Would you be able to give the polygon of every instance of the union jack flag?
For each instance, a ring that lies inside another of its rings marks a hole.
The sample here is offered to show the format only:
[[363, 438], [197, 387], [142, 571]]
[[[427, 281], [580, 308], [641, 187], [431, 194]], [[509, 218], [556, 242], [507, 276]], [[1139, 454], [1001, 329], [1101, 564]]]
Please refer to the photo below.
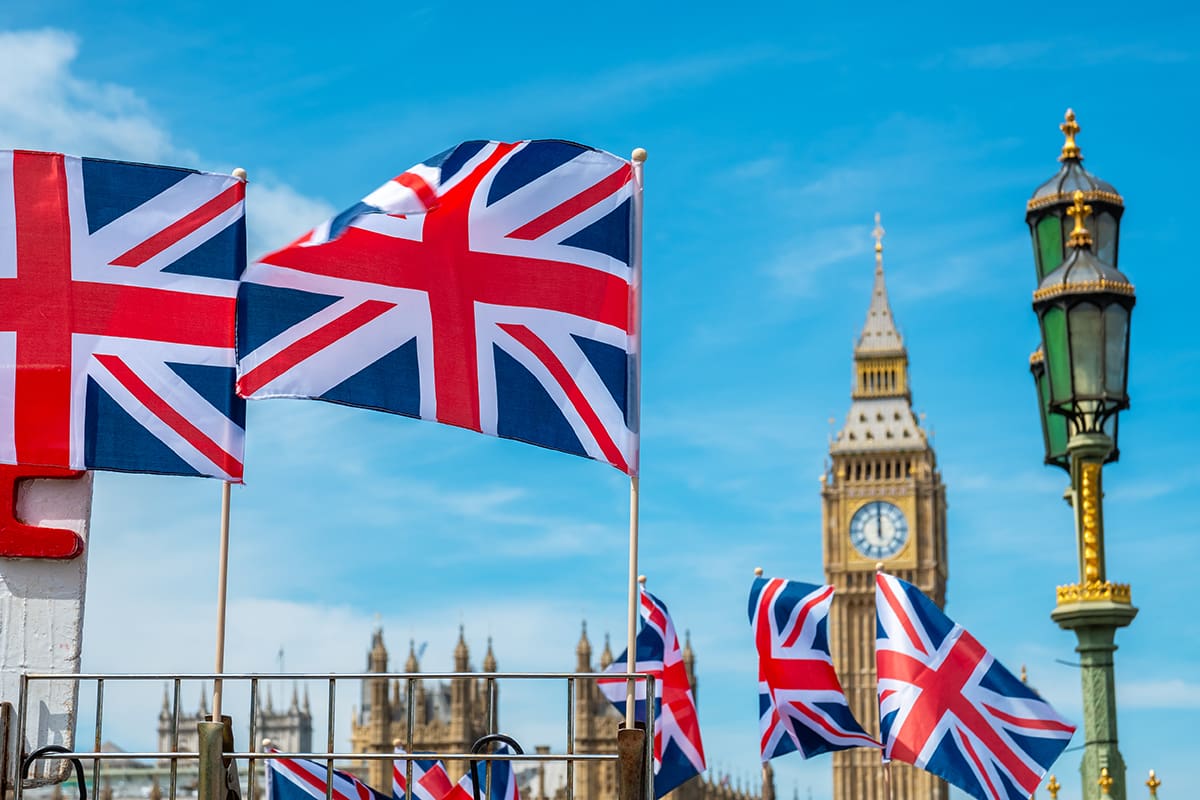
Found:
[[633, 475], [637, 471], [636, 272], [632, 257], [631, 206], [634, 191], [631, 164], [606, 153], [568, 142], [539, 140], [513, 143], [474, 141], [461, 144], [398, 176], [354, 206], [282, 250], [269, 254], [248, 269], [239, 297], [239, 393], [246, 398], [307, 397], [427, 419], [605, 461]]
[[[691, 778], [703, 772], [706, 767], [694, 696], [687, 676], [675, 627], [664, 603], [646, 590], [643, 585], [640, 591], [640, 615], [643, 623], [636, 639], [636, 672], [652, 674], [655, 680], [653, 747], [655, 797], [659, 798]], [[623, 677], [598, 679], [600, 690], [621, 713], [625, 710], [627, 680]], [[637, 684], [636, 719], [644, 722], [646, 718], [646, 684], [640, 680]], [[622, 676], [629, 673], [627, 649], [604, 671]]]
[[[266, 776], [267, 790], [267, 800], [326, 800], [329, 772], [326, 763], [304, 759], [274, 758], [267, 760], [268, 767]], [[376, 791], [349, 773], [333, 769], [332, 797], [336, 800], [386, 800], [386, 796]], [[278, 753], [275, 748], [267, 748], [267, 753]]]
[[[480, 761], [475, 762], [475, 775], [479, 776], [484, 784], [484, 790], [480, 795], [480, 800], [520, 800], [520, 796], [514, 768], [514, 762], [505, 760], [499, 761], [487, 761], [487, 755], [479, 757]], [[474, 784], [473, 773], [469, 770], [459, 782], [467, 797], [474, 799]], [[494, 753], [499, 754], [511, 754], [515, 752], [506, 744], [502, 744]], [[490, 775], [487, 767], [490, 763]]]
[[967, 631], [944, 615], [916, 586], [880, 572], [876, 577], [877, 638], [876, 651], [881, 728], [885, 757], [911, 763], [941, 777], [979, 800], [1025, 800], [1035, 791], [1044, 774], [1067, 745], [1076, 727], [1061, 719], [1052, 707], [993, 658]]
[[827, 625], [834, 590], [832, 586], [820, 586], [793, 581], [757, 577], [751, 588], [748, 611], [759, 657], [759, 703], [761, 731], [761, 755], [763, 762], [797, 750], [803, 758], [853, 747], [879, 747], [854, 718], [834, 669], [828, 644]]
[[[441, 761], [416, 757], [409, 757], [393, 761], [393, 800], [473, 800], [469, 786], [464, 787], [451, 781], [445, 766]], [[410, 761], [412, 763], [413, 789], [411, 795], [408, 791], [407, 772]], [[403, 748], [397, 747], [395, 752], [400, 755], [407, 754]]]
[[244, 403], [234, 395], [236, 291], [245, 262], [244, 181], [233, 177], [172, 168], [25, 151], [0, 151], [0, 463], [206, 476], [240, 481], [243, 471]]

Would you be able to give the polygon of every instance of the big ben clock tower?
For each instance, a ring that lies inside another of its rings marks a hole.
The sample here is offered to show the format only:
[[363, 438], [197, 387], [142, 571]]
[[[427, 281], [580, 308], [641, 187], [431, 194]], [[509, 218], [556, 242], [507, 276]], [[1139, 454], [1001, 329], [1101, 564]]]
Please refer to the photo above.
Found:
[[[880, 562], [884, 570], [916, 585], [942, 607], [945, 597], [947, 574], [945, 493], [932, 446], [912, 409], [906, 348], [892, 316], [884, 279], [882, 256], [882, 229], [876, 214], [874, 284], [866, 321], [854, 351], [855, 381], [847, 420], [830, 445], [830, 469], [822, 476], [824, 579], [837, 588], [829, 628], [833, 659], [854, 714], [867, 731], [878, 736], [879, 726], [874, 648], [876, 632], [874, 572]], [[884, 800], [886, 796], [880, 751], [860, 748], [834, 753], [834, 800]], [[905, 764], [891, 764], [892, 799], [897, 800], [947, 800], [949, 788], [933, 775]]]

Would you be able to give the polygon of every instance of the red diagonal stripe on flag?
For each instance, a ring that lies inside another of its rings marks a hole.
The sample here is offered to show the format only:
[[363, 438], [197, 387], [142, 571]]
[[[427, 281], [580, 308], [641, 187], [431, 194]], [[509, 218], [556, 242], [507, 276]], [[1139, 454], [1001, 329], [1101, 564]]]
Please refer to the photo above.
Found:
[[793, 627], [791, 632], [787, 639], [782, 645], [783, 648], [789, 648], [794, 646], [804, 627], [804, 623], [811, 609], [822, 602], [834, 592], [833, 587], [829, 585], [826, 589], [807, 602], [793, 620]]
[[912, 644], [920, 653], [928, 655], [915, 628], [904, 609], [895, 595], [889, 582], [881, 574], [877, 579], [877, 585], [884, 595], [886, 601], [891, 608], [895, 619], [900, 623]]
[[1015, 716], [1002, 711], [987, 704], [983, 704], [983, 707], [996, 717], [1015, 726], [1028, 729], [1056, 731], [1071, 734], [1075, 731], [1075, 726], [1063, 723], [1056, 720], [1042, 719], [1033, 719]]
[[582, 392], [563, 364], [549, 347], [526, 326], [517, 324], [498, 324], [504, 330], [521, 344], [543, 364], [563, 389], [572, 405], [577, 411], [608, 461], [623, 471], [628, 471], [627, 465], [619, 449], [608, 434], [595, 411], [587, 401]]
[[112, 266], [138, 267], [219, 216], [244, 199], [245, 183], [240, 180], [189, 214], [174, 222], [156, 234], [110, 262]]
[[594, 185], [508, 234], [508, 238], [531, 240], [539, 237], [595, 205], [602, 200], [610, 196], [631, 179], [631, 170], [627, 164]]
[[248, 397], [299, 363], [363, 326], [395, 307], [395, 304], [376, 300], [368, 300], [293, 343], [242, 376], [237, 383], [238, 395]]
[[148, 385], [118, 356], [96, 353], [93, 358], [106, 368], [143, 406], [178, 434], [227, 475], [240, 476], [242, 469], [241, 463], [170, 405]]
[[421, 177], [410, 172], [405, 172], [395, 178], [395, 182], [411, 190], [417, 197], [427, 210], [437, 207], [438, 199], [436, 191]]

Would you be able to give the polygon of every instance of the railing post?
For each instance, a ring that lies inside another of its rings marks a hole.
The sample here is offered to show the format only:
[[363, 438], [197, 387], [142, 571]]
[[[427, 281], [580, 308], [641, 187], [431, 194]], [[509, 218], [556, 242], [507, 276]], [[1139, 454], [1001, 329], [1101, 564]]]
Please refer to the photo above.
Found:
[[645, 772], [646, 734], [643, 723], [639, 721], [634, 728], [626, 728], [623, 722], [617, 732], [618, 767], [618, 800], [650, 800], [645, 795]]
[[226, 784], [223, 754], [224, 725], [219, 722], [197, 722], [198, 733], [199, 768], [197, 800], [226, 800]]

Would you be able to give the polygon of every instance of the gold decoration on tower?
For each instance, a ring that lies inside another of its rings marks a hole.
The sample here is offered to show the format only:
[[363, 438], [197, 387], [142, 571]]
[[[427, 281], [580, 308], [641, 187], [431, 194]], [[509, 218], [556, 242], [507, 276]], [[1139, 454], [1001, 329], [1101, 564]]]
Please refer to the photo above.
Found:
[[1144, 784], [1149, 788], [1151, 800], [1155, 800], [1157, 797], [1157, 790], [1162, 782], [1156, 777], [1155, 770], [1151, 769], [1149, 771], [1149, 778]]
[[1072, 109], [1067, 109], [1064, 122], [1059, 127], [1066, 137], [1059, 160], [1063, 161], [1070, 160], [1082, 160], [1081, 152], [1075, 140], [1075, 136], [1080, 132], [1080, 127], [1076, 121], [1075, 114]]
[[875, 223], [875, 227], [872, 232], [875, 242], [874, 246], [877, 264], [880, 264], [882, 260], [882, 240], [886, 232], [881, 225], [881, 216], [879, 212], [876, 212], [874, 217]]
[[1050, 794], [1051, 800], [1057, 800], [1058, 793], [1062, 788], [1053, 773], [1045, 787]]
[[1109, 774], [1108, 767], [1102, 767], [1100, 777], [1097, 782], [1103, 796], [1110, 796], [1110, 789], [1114, 782], [1114, 780]]
[[1093, 210], [1091, 206], [1084, 203], [1084, 193], [1080, 190], [1076, 190], [1073, 195], [1073, 207], [1067, 209], [1066, 213], [1075, 218], [1075, 225], [1069, 236], [1069, 245], [1073, 247], [1090, 247], [1093, 243], [1090, 232], [1085, 225], [1085, 219], [1092, 214]]

